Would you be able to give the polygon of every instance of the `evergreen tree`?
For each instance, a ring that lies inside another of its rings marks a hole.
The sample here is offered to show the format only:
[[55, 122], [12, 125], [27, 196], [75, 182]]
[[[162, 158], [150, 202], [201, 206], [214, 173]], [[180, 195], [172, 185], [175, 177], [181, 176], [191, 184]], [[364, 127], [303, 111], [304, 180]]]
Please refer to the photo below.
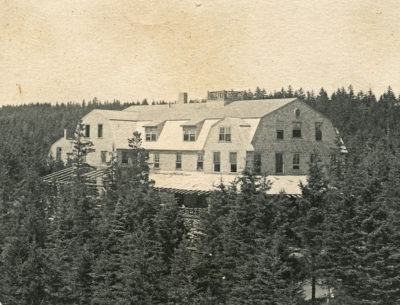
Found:
[[323, 240], [323, 234], [325, 229], [326, 209], [326, 194], [329, 188], [328, 180], [321, 167], [322, 165], [317, 154], [313, 159], [309, 166], [309, 173], [306, 186], [301, 184], [302, 196], [299, 200], [299, 213], [297, 218], [295, 231], [300, 241], [301, 254], [304, 258], [303, 262], [307, 267], [307, 271], [311, 284], [312, 291], [311, 294], [312, 304], [316, 304], [316, 296], [315, 296], [317, 280], [324, 277], [324, 254], [325, 252]]
[[82, 174], [82, 171], [87, 164], [86, 162], [86, 158], [88, 154], [94, 151], [92, 142], [85, 139], [85, 126], [82, 122], [81, 119], [78, 124], [74, 134], [73, 150], [73, 154], [72, 165], [76, 176], [79, 180]]
[[184, 238], [176, 250], [172, 258], [171, 269], [168, 279], [167, 292], [168, 290], [168, 304], [180, 304], [184, 305], [199, 304], [196, 288], [194, 281], [193, 262], [193, 254], [191, 249], [191, 242]]
[[45, 255], [45, 245], [48, 238], [48, 222], [46, 210], [46, 203], [42, 191], [42, 187], [37, 178], [33, 175], [28, 177], [17, 186], [16, 193], [9, 198], [11, 200], [7, 206], [7, 218], [1, 218], [7, 221], [0, 226], [4, 235], [5, 231], [2, 230], [7, 229], [7, 234], [2, 241], [0, 260], [0, 271], [1, 275], [0, 288], [0, 296], [3, 304], [50, 304], [45, 286], [46, 280], [46, 275], [50, 270], [46, 262]]

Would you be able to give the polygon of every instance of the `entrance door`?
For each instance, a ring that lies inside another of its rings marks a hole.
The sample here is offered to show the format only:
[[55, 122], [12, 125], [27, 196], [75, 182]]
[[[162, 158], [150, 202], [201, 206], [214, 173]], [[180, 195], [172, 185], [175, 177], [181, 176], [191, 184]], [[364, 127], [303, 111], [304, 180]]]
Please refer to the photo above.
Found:
[[281, 153], [276, 153], [276, 173], [278, 174], [282, 174], [283, 172], [283, 167], [284, 169], [283, 162], [283, 154]]

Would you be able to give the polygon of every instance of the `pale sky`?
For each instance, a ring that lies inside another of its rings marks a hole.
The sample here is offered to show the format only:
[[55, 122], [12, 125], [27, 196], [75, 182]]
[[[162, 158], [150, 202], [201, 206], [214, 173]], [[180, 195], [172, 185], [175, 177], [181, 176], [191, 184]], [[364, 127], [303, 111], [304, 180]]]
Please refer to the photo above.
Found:
[[269, 91], [290, 85], [295, 88], [302, 87], [306, 90], [324, 88], [330, 92], [338, 87], [352, 85], [357, 90], [373, 89], [379, 96], [390, 84], [397, 94], [400, 90], [400, 3], [396, 0], [228, 0], [19, 0], [0, 0], [0, 104], [18, 104], [36, 102], [79, 102], [96, 97], [102, 100], [119, 99], [123, 101], [140, 100], [146, 97], [150, 100], [176, 100], [180, 91], [187, 91], [190, 98], [205, 98], [207, 90], [235, 89], [242, 90], [259, 86]]

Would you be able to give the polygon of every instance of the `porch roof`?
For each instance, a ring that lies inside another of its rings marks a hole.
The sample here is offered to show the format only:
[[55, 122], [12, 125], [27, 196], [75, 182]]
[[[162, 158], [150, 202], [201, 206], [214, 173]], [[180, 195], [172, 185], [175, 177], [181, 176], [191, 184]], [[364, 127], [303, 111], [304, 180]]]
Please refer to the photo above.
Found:
[[[232, 174], [206, 174], [201, 172], [165, 171], [158, 171], [149, 173], [149, 178], [154, 181], [154, 187], [158, 189], [184, 194], [207, 194], [217, 189], [219, 185], [223, 184], [228, 186], [234, 182], [240, 175]], [[270, 188], [266, 194], [275, 195], [282, 193], [291, 196], [300, 196], [301, 192], [300, 183], [307, 184], [307, 176], [266, 176], [267, 180], [271, 183]], [[66, 183], [71, 181], [73, 173], [72, 168], [68, 168], [53, 173], [43, 177], [43, 181], [48, 182]], [[88, 178], [96, 185], [96, 178], [105, 176], [106, 169], [96, 169], [87, 172], [82, 175]]]

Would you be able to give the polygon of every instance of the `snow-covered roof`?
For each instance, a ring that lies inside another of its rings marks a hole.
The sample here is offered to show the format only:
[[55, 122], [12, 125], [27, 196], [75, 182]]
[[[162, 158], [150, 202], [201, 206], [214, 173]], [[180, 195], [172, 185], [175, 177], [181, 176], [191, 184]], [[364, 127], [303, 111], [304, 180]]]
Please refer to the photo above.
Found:
[[[155, 187], [162, 189], [172, 189], [184, 191], [193, 191], [206, 192], [215, 190], [217, 186], [221, 184], [228, 185], [235, 181], [238, 175], [228, 174], [207, 174], [200, 172], [175, 172], [161, 171], [159, 172], [154, 172], [150, 173], [150, 179], [155, 180]], [[290, 195], [301, 195], [300, 183], [307, 184], [307, 176], [268, 176], [267, 178], [271, 183], [271, 187], [267, 194], [277, 194], [284, 193]]]
[[[228, 174], [205, 174], [202, 172], [183, 172], [159, 171], [157, 172], [150, 172], [149, 178], [155, 182], [154, 187], [160, 189], [172, 191], [180, 193], [207, 193], [217, 189], [220, 184], [223, 184], [227, 186], [234, 182], [240, 175]], [[300, 196], [301, 192], [300, 183], [307, 185], [307, 176], [266, 176], [267, 180], [271, 183], [270, 188], [266, 194], [275, 195], [282, 193], [293, 196]], [[73, 173], [73, 168], [67, 168], [42, 177], [43, 181], [48, 182], [56, 181], [60, 183], [67, 183], [71, 180]], [[83, 176], [93, 179], [94, 184], [97, 177], [102, 177], [106, 174], [106, 169], [99, 169], [95, 170], [90, 170], [84, 173]]]
[[174, 107], [168, 107], [168, 105], [131, 106], [129, 111], [95, 110], [102, 114], [107, 118], [111, 120], [141, 120], [156, 121], [179, 120], [192, 120], [217, 119], [226, 117], [249, 118], [260, 118], [296, 100], [296, 98], [289, 98], [287, 99], [272, 99], [254, 100], [236, 101], [224, 106], [223, 103], [213, 107], [206, 106], [207, 103], [175, 105]]

